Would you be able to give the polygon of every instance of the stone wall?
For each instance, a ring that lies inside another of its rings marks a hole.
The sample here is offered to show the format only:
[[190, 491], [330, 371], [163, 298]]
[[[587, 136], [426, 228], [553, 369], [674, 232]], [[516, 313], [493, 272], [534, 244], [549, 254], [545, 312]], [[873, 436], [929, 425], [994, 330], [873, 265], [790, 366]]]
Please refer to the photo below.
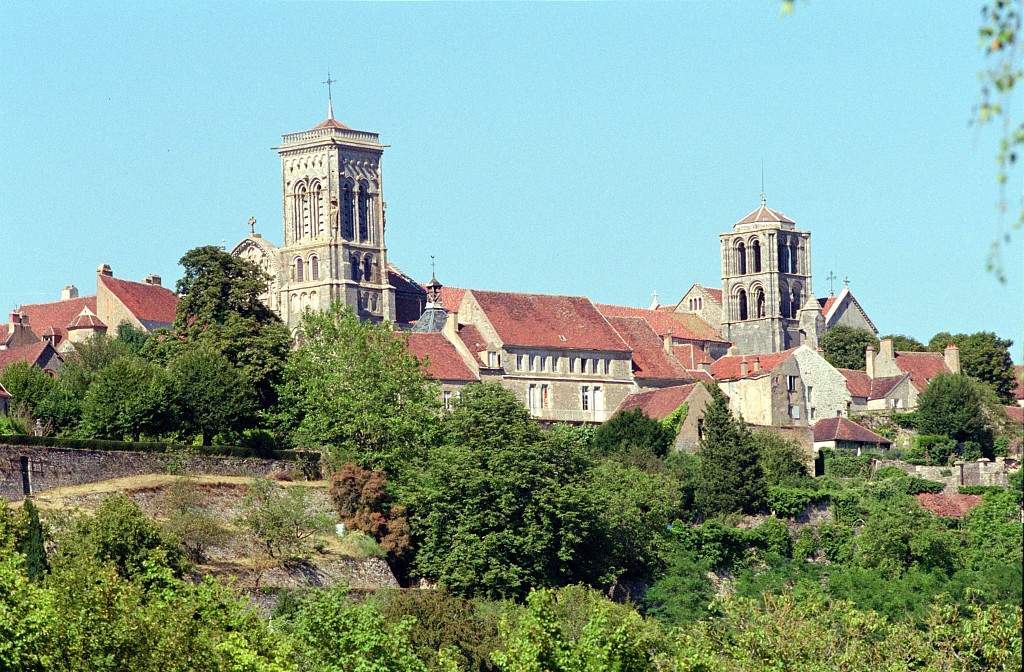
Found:
[[970, 462], [956, 461], [953, 466], [936, 466], [914, 465], [898, 460], [874, 460], [872, 464], [872, 472], [884, 467], [895, 467], [911, 475], [945, 484], [944, 494], [957, 494], [959, 486], [1007, 486], [1009, 474], [1019, 468], [1019, 464], [1014, 460], [1009, 460], [998, 456], [994, 462], [984, 458]]
[[31, 446], [17, 446], [0, 443], [0, 497], [9, 500], [17, 500], [23, 498], [26, 484], [32, 493], [117, 478], [174, 471], [181, 473], [232, 476], [265, 476], [277, 470], [295, 470], [299, 468], [296, 463], [282, 460], [140, 452], [88, 450]]

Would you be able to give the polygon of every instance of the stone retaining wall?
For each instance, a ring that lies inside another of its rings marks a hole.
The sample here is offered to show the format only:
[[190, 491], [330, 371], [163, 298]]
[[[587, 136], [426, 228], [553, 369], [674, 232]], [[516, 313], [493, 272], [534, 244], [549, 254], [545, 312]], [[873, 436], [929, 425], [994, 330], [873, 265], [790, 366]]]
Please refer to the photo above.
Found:
[[89, 450], [0, 444], [0, 497], [11, 501], [23, 498], [27, 488], [30, 493], [118, 478], [157, 473], [184, 473], [198, 475], [249, 476], [265, 476], [277, 470], [297, 470], [299, 465], [291, 461], [256, 458], [242, 458], [164, 453]]
[[984, 458], [970, 462], [957, 461], [951, 466], [936, 466], [914, 465], [898, 460], [874, 460], [872, 464], [872, 473], [878, 469], [889, 466], [898, 468], [906, 473], [930, 480], [944, 483], [945, 487], [943, 491], [946, 494], [957, 494], [959, 486], [1007, 486], [1009, 473], [1020, 467], [1015, 461], [998, 456], [994, 462]]

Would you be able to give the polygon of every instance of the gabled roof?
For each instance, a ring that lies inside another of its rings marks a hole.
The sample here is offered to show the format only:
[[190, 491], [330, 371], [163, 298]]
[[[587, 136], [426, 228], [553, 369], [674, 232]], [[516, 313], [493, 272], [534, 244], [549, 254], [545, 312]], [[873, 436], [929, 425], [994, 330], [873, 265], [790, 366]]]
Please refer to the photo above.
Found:
[[395, 265], [388, 262], [387, 269], [388, 283], [395, 289], [395, 318], [397, 323], [413, 323], [420, 317], [426, 300], [426, 294], [422, 287]]
[[672, 356], [665, 352], [663, 340], [653, 331], [644, 319], [633, 317], [610, 317], [606, 318], [632, 351], [633, 376], [638, 379], [673, 380], [685, 381], [691, 379], [682, 365]]
[[849, 289], [848, 287], [844, 287], [839, 294], [817, 299], [818, 304], [821, 306], [821, 311], [826, 323], [826, 327], [831, 327], [833, 318], [840, 307], [845, 304], [851, 304], [862, 316], [867, 323], [877, 335], [878, 330], [859, 302]]
[[722, 304], [723, 292], [721, 288], [713, 288], [701, 286], [707, 294], [708, 294], [710, 298], [719, 304]]
[[634, 393], [626, 397], [620, 405], [617, 412], [639, 409], [650, 418], [660, 420], [666, 417], [674, 411], [688, 399], [698, 383], [689, 383], [689, 384], [667, 387], [649, 391]]
[[99, 329], [105, 329], [107, 325], [102, 322], [95, 313], [86, 306], [82, 310], [66, 328], [70, 330], [82, 328]]
[[[720, 358], [710, 365], [710, 373], [717, 380], [730, 380], [744, 378], [756, 378], [767, 374], [780, 364], [792, 356], [797, 348], [792, 348], [787, 350], [775, 353], [744, 355], [728, 355]], [[741, 366], [744, 360], [747, 364], [747, 372], [744, 376], [741, 372]], [[759, 368], [755, 363], [759, 363]]]
[[687, 370], [698, 370], [702, 364], [711, 364], [712, 360], [706, 353], [698, 347], [692, 344], [680, 344], [672, 346], [672, 353], [676, 360]]
[[967, 514], [981, 502], [982, 497], [978, 495], [931, 493], [920, 493], [915, 496], [919, 504], [924, 508], [941, 517], [954, 518], [960, 518]]
[[170, 326], [174, 321], [178, 298], [175, 293], [161, 286], [118, 279], [107, 275], [97, 274], [97, 283], [102, 283], [147, 330]]
[[906, 378], [908, 374], [903, 374], [896, 376], [882, 377], [871, 379], [865, 371], [837, 368], [846, 380], [847, 387], [851, 395], [871, 400], [884, 398], [900, 383]]
[[749, 213], [735, 224], [739, 225], [763, 222], [772, 223], [782, 223], [795, 224], [795, 222], [784, 214], [780, 212], [767, 207], [763, 204]]
[[942, 353], [927, 352], [896, 351], [895, 356], [895, 363], [900, 370], [910, 374], [911, 382], [918, 391], [923, 391], [932, 378], [943, 373], [950, 373]]
[[598, 311], [607, 318], [614, 317], [636, 317], [644, 319], [655, 333], [659, 336], [664, 336], [671, 333], [673, 337], [680, 339], [699, 341], [725, 342], [717, 330], [697, 315], [689, 313], [676, 313], [626, 306], [607, 304], [596, 304]]
[[60, 356], [47, 341], [39, 341], [35, 343], [0, 350], [0, 369], [17, 362], [23, 362], [43, 368], [54, 358], [61, 362]]
[[490, 345], [479, 331], [475, 325], [459, 325], [457, 334], [471, 352], [476, 353], [485, 351], [489, 349]]
[[891, 441], [879, 435], [844, 417], [830, 417], [818, 421], [814, 426], [814, 441], [817, 443], [837, 440], [861, 443], [869, 443], [879, 445], [891, 445]]
[[407, 350], [420, 360], [427, 362], [424, 371], [428, 377], [442, 381], [468, 382], [477, 380], [477, 376], [472, 371], [459, 354], [453, 344], [448, 341], [442, 333], [408, 333]]
[[818, 301], [821, 307], [821, 311], [823, 316], [827, 318], [832, 307], [835, 303], [837, 298], [834, 294], [824, 298], [819, 298]]
[[29, 317], [29, 326], [37, 333], [42, 333], [51, 327], [62, 339], [67, 337], [67, 326], [86, 308], [95, 313], [97, 308], [95, 295], [53, 302], [23, 305], [16, 309]]
[[622, 352], [628, 352], [628, 347], [589, 300], [585, 297], [514, 293], [477, 290], [468, 290], [477, 302], [505, 346]]

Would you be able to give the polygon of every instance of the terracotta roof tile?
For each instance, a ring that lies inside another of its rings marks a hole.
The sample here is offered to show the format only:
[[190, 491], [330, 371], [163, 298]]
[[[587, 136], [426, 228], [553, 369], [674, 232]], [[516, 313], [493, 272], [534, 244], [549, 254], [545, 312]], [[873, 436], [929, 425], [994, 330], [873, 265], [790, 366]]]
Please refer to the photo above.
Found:
[[459, 325], [458, 330], [458, 334], [471, 352], [475, 353], [487, 350], [490, 346], [475, 325]]
[[891, 445], [891, 441], [844, 417], [830, 417], [818, 421], [813, 428], [815, 442], [823, 442], [836, 440], [883, 445]]
[[21, 305], [17, 310], [25, 313], [29, 318], [29, 326], [37, 333], [42, 333], [51, 326], [62, 339], [67, 337], [66, 328], [81, 312], [84, 307], [96, 313], [96, 296], [89, 296], [47, 303]]
[[821, 313], [826, 317], [835, 302], [837, 297], [833, 295], [830, 296], [825, 298], [819, 298], [818, 301], [821, 307]]
[[608, 321], [631, 349], [634, 378], [643, 379], [677, 380], [682, 381], [691, 379], [684, 368], [676, 359], [665, 352], [663, 341], [650, 327], [644, 319], [632, 317], [607, 317]]
[[[734, 355], [721, 357], [710, 365], [710, 373], [717, 380], [729, 380], [743, 378], [753, 378], [765, 375], [791, 356], [796, 348], [774, 353], [746, 355]], [[741, 373], [741, 365], [743, 361], [747, 361], [747, 373], [744, 377]], [[759, 362], [759, 369], [755, 371], [755, 361]]]
[[885, 398], [893, 389], [907, 377], [907, 373], [899, 376], [881, 377], [872, 379], [871, 384], [870, 393], [868, 398], [872, 400]]
[[704, 291], [715, 301], [719, 304], [722, 304], [722, 299], [723, 293], [721, 288], [715, 288], [703, 287]]
[[652, 419], [661, 420], [669, 415], [687, 400], [698, 383], [689, 384], [667, 387], [659, 389], [631, 394], [625, 398], [618, 408], [618, 412], [639, 409]]
[[900, 370], [910, 374], [911, 382], [918, 391], [922, 391], [933, 377], [943, 373], [951, 373], [946, 366], [942, 353], [897, 351], [895, 355], [895, 362]]
[[351, 128], [343, 124], [332, 118], [328, 118], [316, 125], [313, 129], [331, 128], [335, 128], [345, 130], [352, 130]]
[[871, 393], [872, 381], [865, 371], [854, 370], [841, 368], [836, 369], [844, 376], [848, 390], [852, 396], [859, 397], [869, 398]]
[[978, 495], [931, 493], [922, 493], [915, 496], [922, 507], [941, 517], [954, 518], [961, 518], [982, 502], [982, 497]]
[[450, 312], [457, 311], [460, 305], [466, 290], [462, 288], [452, 287], [445, 286], [441, 288], [441, 300], [444, 308]]
[[25, 362], [31, 365], [43, 367], [55, 356], [60, 359], [55, 350], [45, 341], [39, 341], [31, 344], [0, 350], [0, 369], [17, 362]]
[[679, 344], [672, 346], [672, 352], [677, 361], [687, 370], [691, 370], [700, 369], [702, 364], [711, 364], [712, 360], [702, 349], [692, 344]]
[[637, 317], [645, 319], [658, 336], [663, 336], [671, 332], [674, 338], [699, 341], [725, 342], [719, 333], [710, 325], [696, 314], [667, 312], [633, 307], [608, 304], [596, 304], [598, 309], [606, 318], [613, 317]]
[[67, 325], [68, 330], [83, 328], [106, 328], [106, 326], [98, 317], [98, 316], [87, 307], [84, 307], [80, 313], [72, 322]]
[[124, 280], [104, 275], [97, 275], [98, 279], [148, 330], [173, 325], [178, 298], [175, 293], [161, 286]]
[[427, 360], [425, 371], [427, 376], [436, 380], [466, 382], [478, 380], [459, 354], [453, 344], [448, 341], [442, 333], [408, 333], [407, 347], [410, 353], [422, 361]]
[[795, 222], [784, 214], [778, 211], [772, 209], [762, 205], [750, 213], [737, 222], [737, 225], [763, 222], [796, 224]]
[[618, 352], [628, 352], [628, 347], [589, 300], [584, 297], [512, 293], [477, 290], [470, 290], [504, 345], [511, 346]]

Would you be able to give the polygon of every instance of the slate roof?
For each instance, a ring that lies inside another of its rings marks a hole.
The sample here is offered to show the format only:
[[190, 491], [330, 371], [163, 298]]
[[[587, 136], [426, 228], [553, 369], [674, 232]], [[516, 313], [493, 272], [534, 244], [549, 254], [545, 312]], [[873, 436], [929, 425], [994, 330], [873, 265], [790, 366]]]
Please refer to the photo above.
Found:
[[663, 341], [650, 327], [644, 319], [633, 317], [607, 317], [608, 321], [626, 343], [632, 352], [633, 375], [638, 379], [673, 380], [691, 380], [684, 367], [672, 356], [665, 352]]
[[819, 420], [814, 426], [814, 442], [824, 442], [836, 440], [890, 446], [891, 441], [844, 417], [832, 417]]
[[871, 400], [884, 398], [901, 382], [906, 378], [907, 374], [886, 377], [870, 378], [865, 371], [837, 368], [846, 380], [847, 387], [851, 395]]
[[[710, 365], [710, 373], [717, 380], [730, 380], [744, 378], [755, 378], [765, 375], [791, 356], [797, 348], [792, 348], [781, 352], [749, 355], [728, 355], [720, 358]], [[744, 377], [741, 373], [741, 365], [743, 361], [747, 362], [747, 373]], [[755, 370], [755, 361], [760, 361], [760, 370]]]
[[53, 302], [21, 305], [15, 312], [23, 312], [29, 317], [29, 325], [35, 332], [40, 334], [50, 327], [64, 340], [67, 336], [67, 326], [86, 308], [95, 313], [97, 308], [95, 295]]
[[922, 391], [933, 377], [943, 373], [951, 373], [945, 363], [943, 353], [898, 351], [895, 354], [895, 363], [900, 370], [910, 374], [911, 382], [918, 391]]
[[795, 224], [794, 220], [788, 218], [785, 214], [767, 207], [765, 204], [761, 206], [749, 213], [736, 223], [738, 225], [762, 222], [781, 223]]
[[117, 297], [127, 310], [141, 322], [147, 330], [170, 326], [175, 321], [175, 313], [178, 297], [174, 292], [161, 286], [124, 280], [105, 275], [99, 274], [96, 281], [103, 284], [113, 295]]
[[961, 518], [982, 502], [982, 497], [978, 495], [931, 493], [921, 493], [914, 496], [922, 507], [941, 517], [954, 518]]
[[629, 352], [628, 347], [587, 297], [512, 293], [469, 289], [504, 345], [510, 346], [615, 352]]
[[645, 320], [658, 336], [664, 336], [671, 332], [674, 338], [699, 341], [725, 342], [717, 330], [697, 315], [688, 313], [678, 313], [609, 304], [596, 304], [597, 308], [606, 318], [613, 317], [639, 317]]
[[415, 332], [407, 334], [407, 349], [418, 359], [427, 362], [424, 370], [427, 376], [436, 380], [447, 381], [468, 382], [477, 380], [477, 376], [471, 371], [454, 346], [440, 333], [421, 333]]
[[687, 400], [692, 393], [697, 383], [689, 383], [689, 384], [667, 387], [649, 391], [634, 393], [626, 397], [618, 408], [618, 412], [639, 409], [652, 419], [660, 420], [668, 416]]

